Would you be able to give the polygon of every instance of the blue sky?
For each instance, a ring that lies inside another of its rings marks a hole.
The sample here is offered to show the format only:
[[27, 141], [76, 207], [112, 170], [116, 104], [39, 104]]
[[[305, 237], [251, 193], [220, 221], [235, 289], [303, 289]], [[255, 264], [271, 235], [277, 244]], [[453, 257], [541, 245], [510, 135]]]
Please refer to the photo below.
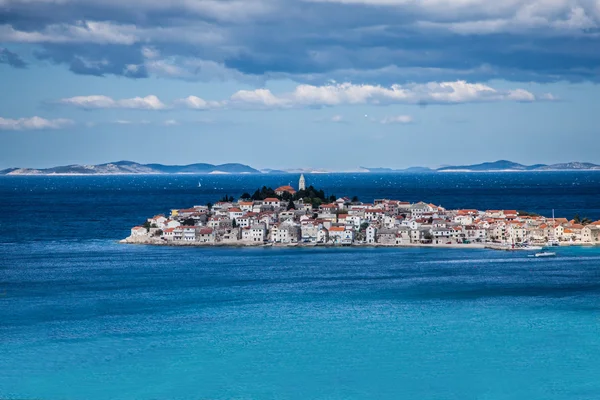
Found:
[[600, 163], [600, 135], [598, 131], [600, 60], [600, 3], [593, 0], [508, 0], [494, 5], [484, 0], [131, 0], [0, 0], [0, 167], [43, 167], [75, 163], [98, 163], [121, 160], [175, 164], [241, 162], [260, 168], [316, 168], [351, 170], [360, 166], [381, 167], [435, 166], [507, 159], [525, 163], [584, 161]]

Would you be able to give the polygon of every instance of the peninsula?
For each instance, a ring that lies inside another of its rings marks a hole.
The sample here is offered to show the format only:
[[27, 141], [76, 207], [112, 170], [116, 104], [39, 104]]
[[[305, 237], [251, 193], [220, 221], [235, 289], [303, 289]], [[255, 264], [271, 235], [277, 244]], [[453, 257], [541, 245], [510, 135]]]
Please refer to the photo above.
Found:
[[226, 196], [217, 203], [170, 210], [170, 216], [158, 215], [131, 229], [131, 234], [121, 243], [164, 245], [213, 246], [217, 245], [248, 246], [280, 245], [287, 246], [344, 245], [465, 247], [507, 249], [531, 248], [535, 246], [585, 244], [600, 245], [600, 222], [576, 216], [572, 219], [547, 217], [516, 210], [482, 210], [470, 209], [448, 210], [439, 205], [423, 202], [414, 203], [380, 198], [372, 203], [363, 203], [357, 198], [327, 196], [324, 192], [306, 184], [305, 176], [301, 174], [297, 190], [289, 185], [272, 189], [263, 186], [252, 194], [245, 193], [238, 199]]

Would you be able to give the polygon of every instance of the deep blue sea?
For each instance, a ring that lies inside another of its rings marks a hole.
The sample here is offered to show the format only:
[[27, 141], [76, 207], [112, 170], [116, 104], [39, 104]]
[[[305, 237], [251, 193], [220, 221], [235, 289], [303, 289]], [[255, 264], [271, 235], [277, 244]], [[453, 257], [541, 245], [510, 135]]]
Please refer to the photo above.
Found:
[[[155, 214], [253, 191], [261, 185], [296, 184], [297, 175], [229, 176], [0, 177], [0, 399], [420, 399], [541, 399], [600, 399], [600, 248], [560, 248], [555, 259], [530, 259], [523, 253], [454, 249], [288, 249], [168, 248], [117, 244], [134, 225]], [[332, 174], [307, 176], [308, 183], [340, 196], [358, 196], [364, 201], [385, 197], [409, 201], [426, 200], [448, 208], [521, 209], [571, 218], [576, 214], [600, 220], [600, 172], [550, 173], [501, 173], [401, 175]]]

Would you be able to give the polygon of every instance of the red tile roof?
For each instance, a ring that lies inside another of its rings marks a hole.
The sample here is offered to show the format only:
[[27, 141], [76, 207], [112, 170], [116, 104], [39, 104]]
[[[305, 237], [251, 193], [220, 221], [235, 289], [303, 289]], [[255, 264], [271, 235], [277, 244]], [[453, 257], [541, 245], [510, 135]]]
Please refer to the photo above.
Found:
[[292, 187], [288, 185], [284, 185], [286, 186], [277, 187], [279, 188], [275, 189], [275, 192], [289, 192], [293, 194], [297, 191]]

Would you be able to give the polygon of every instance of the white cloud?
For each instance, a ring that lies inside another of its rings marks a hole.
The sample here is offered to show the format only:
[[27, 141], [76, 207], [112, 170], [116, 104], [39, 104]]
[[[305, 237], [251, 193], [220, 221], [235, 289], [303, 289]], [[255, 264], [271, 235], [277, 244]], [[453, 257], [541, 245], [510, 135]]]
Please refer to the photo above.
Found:
[[335, 116], [331, 117], [331, 121], [334, 122], [343, 122], [344, 120], [344, 119], [342, 115], [333, 115]]
[[84, 21], [80, 21], [73, 25], [63, 24], [55, 24], [46, 26], [43, 30], [37, 31], [23, 31], [15, 29], [10, 25], [0, 25], [0, 42], [49, 43], [89, 43], [130, 45], [140, 40], [135, 33], [137, 29], [135, 25], [118, 25], [108, 22]]
[[469, 83], [465, 81], [456, 81], [452, 82], [432, 82], [425, 84], [394, 85], [387, 87], [376, 85], [344, 83], [335, 83], [321, 86], [307, 85], [298, 85], [293, 92], [276, 95], [267, 89], [247, 90], [238, 91], [231, 98], [232, 104], [240, 107], [249, 106], [264, 108], [283, 108], [317, 106], [332, 106], [350, 104], [370, 104], [374, 105], [393, 104], [461, 103], [476, 102], [507, 101], [534, 101], [538, 99], [534, 94], [523, 89], [505, 90], [498, 90], [481, 83]]
[[156, 49], [152, 47], [148, 46], [144, 46], [141, 51], [144, 58], [149, 59], [155, 59], [159, 57], [160, 57], [160, 52]]
[[28, 118], [12, 119], [8, 119], [0, 117], [0, 130], [14, 130], [18, 131], [23, 130], [33, 130], [54, 129], [58, 129], [70, 126], [74, 124], [73, 120], [65, 119], [47, 119], [36, 116]]
[[133, 120], [123, 120], [122, 119], [114, 121], [115, 124], [122, 125], [143, 125], [150, 124], [151, 122], [147, 120], [131, 121]]
[[515, 15], [511, 15], [504, 18], [493, 18], [465, 21], [442, 22], [432, 21], [417, 21], [417, 26], [424, 28], [445, 30], [462, 35], [481, 35], [502, 33], [525, 34], [531, 31], [545, 31], [550, 34], [556, 34], [571, 35], [598, 28], [600, 24], [598, 20], [594, 20], [582, 7], [576, 6], [567, 11], [561, 16], [549, 15], [541, 10], [537, 10], [530, 7], [518, 10]]
[[220, 108], [224, 106], [227, 102], [217, 101], [207, 101], [199, 97], [195, 96], [188, 96], [187, 98], [176, 100], [175, 103], [183, 106], [187, 108], [198, 110], [207, 110], [211, 109]]
[[160, 110], [165, 109], [168, 107], [160, 101], [157, 96], [151, 95], [144, 97], [138, 97], [126, 99], [115, 100], [110, 97], [102, 95], [93, 95], [89, 96], [76, 96], [59, 100], [59, 103], [86, 109], [124, 108], [127, 109], [154, 110]]
[[272, 108], [287, 107], [293, 105], [290, 99], [275, 96], [269, 89], [257, 89], [255, 90], [241, 90], [235, 93], [231, 97], [231, 102], [235, 105], [242, 107], [247, 106], [253, 106], [263, 108]]
[[414, 122], [413, 118], [409, 115], [399, 115], [397, 116], [387, 116], [380, 120], [379, 122], [382, 124], [408, 124]]
[[[40, 29], [27, 31], [17, 29], [9, 24], [0, 24], [0, 42], [35, 43], [83, 43], [129, 45], [148, 42], [164, 43], [182, 42], [196, 44], [213, 44], [217, 45], [223, 42], [224, 38], [222, 33], [216, 28], [200, 22], [192, 26], [156, 27], [145, 28], [132, 24], [122, 24], [105, 21], [80, 20], [72, 24], [65, 23], [57, 24], [50, 24]], [[149, 59], [156, 59], [160, 54], [156, 49], [150, 46], [144, 46], [143, 55]]]
[[224, 64], [219, 62], [192, 57], [173, 56], [167, 57], [162, 57], [158, 51], [148, 47], [144, 47], [141, 52], [144, 59], [144, 65], [149, 74], [159, 77], [181, 79], [195, 81], [209, 81], [213, 80], [226, 81], [251, 82], [255, 83], [262, 82], [263, 80], [243, 73], [235, 69], [228, 68]]
[[[492, 102], [507, 101], [530, 102], [541, 100], [555, 100], [554, 95], [547, 93], [538, 96], [522, 88], [500, 90], [481, 83], [469, 83], [465, 81], [455, 81], [453, 82], [433, 82], [422, 84], [393, 85], [389, 87], [378, 85], [343, 83], [333, 83], [321, 86], [307, 85], [299, 85], [291, 92], [275, 94], [268, 89], [242, 90], [236, 92], [227, 100], [208, 100], [192, 95], [185, 98], [175, 100], [171, 105], [196, 110], [235, 109], [281, 109], [346, 105], [433, 104], [456, 104], [476, 102]], [[107, 109], [116, 108], [150, 110], [164, 110], [172, 107], [162, 103], [156, 95], [117, 100], [103, 95], [92, 95], [59, 99], [59, 103], [85, 109]], [[334, 116], [333, 122], [337, 118], [342, 116]]]

